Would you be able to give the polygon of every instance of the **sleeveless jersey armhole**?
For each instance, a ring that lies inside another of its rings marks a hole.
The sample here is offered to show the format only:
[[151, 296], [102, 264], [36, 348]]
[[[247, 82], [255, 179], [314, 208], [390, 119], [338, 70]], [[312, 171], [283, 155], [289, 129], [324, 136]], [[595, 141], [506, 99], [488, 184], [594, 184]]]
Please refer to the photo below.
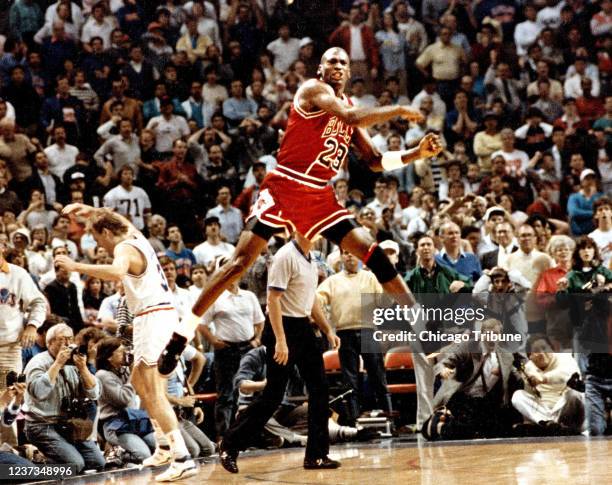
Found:
[[124, 241], [125, 243], [131, 247], [139, 252], [143, 259], [145, 264], [145, 266], [143, 270], [140, 275], [136, 275], [128, 271], [127, 274], [129, 276], [136, 279], [140, 278], [145, 275], [146, 272], [148, 268], [148, 261], [145, 255], [140, 248], [139, 249], [136, 245], [132, 244], [128, 241]]

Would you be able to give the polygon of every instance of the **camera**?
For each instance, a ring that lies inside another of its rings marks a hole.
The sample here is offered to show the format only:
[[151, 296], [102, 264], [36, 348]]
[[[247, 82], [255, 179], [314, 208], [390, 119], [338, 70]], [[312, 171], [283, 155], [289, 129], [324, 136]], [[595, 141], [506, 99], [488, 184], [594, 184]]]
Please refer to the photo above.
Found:
[[67, 346], [69, 347], [67, 348], [71, 349], [71, 355], [69, 359], [66, 363], [66, 365], [74, 365], [74, 356], [76, 355], [80, 355], [87, 356], [87, 345], [84, 344], [80, 345], [75, 344], [71, 344]]
[[88, 398], [72, 398], [67, 396], [61, 399], [61, 410], [63, 414], [70, 418], [87, 419], [91, 419], [95, 418], [96, 408], [95, 402]]
[[7, 388], [11, 387], [16, 383], [24, 383], [26, 380], [26, 376], [22, 373], [18, 374], [18, 373], [14, 371], [11, 371], [7, 373], [6, 378], [6, 386]]
[[567, 382], [567, 386], [572, 389], [578, 392], [584, 393], [585, 391], [585, 383], [581, 378], [580, 374], [576, 372], [570, 378]]
[[134, 362], [134, 356], [131, 350], [126, 350], [124, 353], [124, 360], [122, 365], [128, 367], [132, 366]]

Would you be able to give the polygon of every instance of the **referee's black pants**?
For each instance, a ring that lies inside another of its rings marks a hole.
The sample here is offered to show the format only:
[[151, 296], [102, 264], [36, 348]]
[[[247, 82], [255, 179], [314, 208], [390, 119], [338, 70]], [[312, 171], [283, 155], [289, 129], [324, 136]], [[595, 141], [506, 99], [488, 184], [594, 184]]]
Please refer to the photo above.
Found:
[[307, 459], [316, 459], [326, 457], [329, 451], [329, 442], [328, 419], [329, 414], [328, 389], [324, 369], [321, 344], [307, 318], [295, 318], [283, 316], [283, 323], [289, 354], [287, 365], [280, 365], [274, 361], [275, 338], [270, 324], [267, 320], [263, 335], [263, 342], [266, 347], [267, 373], [267, 384], [261, 395], [246, 408], [224, 436], [224, 446], [230, 450], [243, 450], [254, 443], [261, 433], [266, 423], [278, 408], [284, 397], [292, 366], [296, 365], [308, 391], [308, 437], [305, 455]]

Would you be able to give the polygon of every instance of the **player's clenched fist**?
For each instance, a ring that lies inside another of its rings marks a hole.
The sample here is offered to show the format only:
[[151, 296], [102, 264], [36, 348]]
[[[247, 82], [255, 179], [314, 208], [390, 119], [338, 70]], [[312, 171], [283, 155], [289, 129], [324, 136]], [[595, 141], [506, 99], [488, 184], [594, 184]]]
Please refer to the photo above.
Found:
[[442, 151], [443, 148], [441, 140], [439, 136], [433, 133], [429, 133], [420, 141], [419, 145], [420, 157], [423, 158], [431, 157], [435, 156]]

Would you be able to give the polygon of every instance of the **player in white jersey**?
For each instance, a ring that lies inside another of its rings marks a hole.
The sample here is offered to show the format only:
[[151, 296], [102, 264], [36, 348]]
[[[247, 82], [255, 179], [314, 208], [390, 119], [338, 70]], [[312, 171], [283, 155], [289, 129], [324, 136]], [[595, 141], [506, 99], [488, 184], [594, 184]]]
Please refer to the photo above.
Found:
[[135, 316], [133, 323], [134, 364], [131, 381], [151, 419], [155, 432], [157, 447], [155, 454], [144, 462], [144, 466], [156, 466], [172, 462], [170, 468], [156, 477], [156, 481], [172, 481], [195, 475], [198, 469], [190, 456], [180, 432], [175, 414], [166, 396], [166, 382], [157, 371], [157, 360], [179, 323], [178, 313], [172, 303], [172, 296], [166, 279], [153, 249], [147, 240], [127, 219], [107, 208], [98, 209], [81, 204], [69, 204], [62, 213], [88, 219], [96, 242], [114, 256], [113, 264], [95, 265], [78, 263], [65, 256], [57, 256], [54, 263], [70, 271], [74, 271], [105, 280], [121, 281], [124, 286], [128, 308]]
[[134, 177], [134, 169], [129, 165], [124, 165], [118, 172], [120, 184], [107, 192], [103, 198], [103, 205], [114, 209], [119, 213], [129, 218], [134, 226], [139, 230], [143, 230], [147, 222], [151, 212], [151, 204], [148, 194], [141, 188], [133, 185]]

